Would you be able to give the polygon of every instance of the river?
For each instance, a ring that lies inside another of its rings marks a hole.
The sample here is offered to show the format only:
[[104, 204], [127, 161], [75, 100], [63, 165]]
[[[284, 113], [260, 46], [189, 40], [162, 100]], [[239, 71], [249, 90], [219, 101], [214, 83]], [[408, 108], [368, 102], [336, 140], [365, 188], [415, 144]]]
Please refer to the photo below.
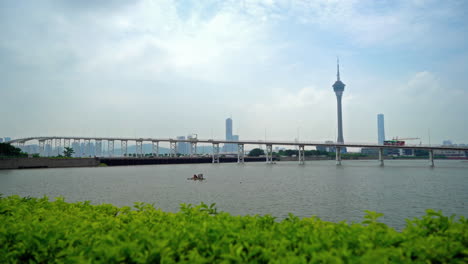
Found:
[[[364, 209], [384, 213], [381, 221], [400, 230], [405, 224], [404, 219], [423, 215], [428, 208], [440, 210], [446, 215], [454, 214], [468, 216], [467, 204], [468, 198], [468, 161], [436, 160], [436, 167], [430, 168], [428, 160], [393, 160], [385, 161], [385, 166], [381, 168], [376, 160], [354, 161], [344, 161], [342, 166], [336, 166], [333, 161], [309, 161], [304, 165], [300, 165], [296, 162], [279, 162], [273, 165], [261, 163], [231, 164], [192, 164], [53, 169], [4, 170], [0, 172], [0, 193], [4, 196], [15, 195], [39, 197], [46, 195], [52, 197], [63, 196], [69, 202], [90, 200], [93, 204], [110, 203], [118, 206], [131, 205], [135, 202], [148, 202], [166, 211], [177, 211], [180, 203], [188, 203], [197, 204], [202, 201], [208, 204], [216, 203], [218, 209], [236, 215], [270, 214], [281, 219], [292, 213], [300, 217], [317, 216], [324, 220], [337, 222], [343, 220], [358, 222], [363, 221]], [[186, 180], [195, 173], [203, 173], [206, 179], [204, 182]]]

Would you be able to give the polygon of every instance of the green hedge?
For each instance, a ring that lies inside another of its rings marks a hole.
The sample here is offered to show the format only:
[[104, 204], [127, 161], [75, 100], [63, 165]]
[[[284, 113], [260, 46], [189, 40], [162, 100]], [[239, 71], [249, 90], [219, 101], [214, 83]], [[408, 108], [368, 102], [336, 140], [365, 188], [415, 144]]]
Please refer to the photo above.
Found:
[[214, 207], [203, 204], [194, 207], [183, 204], [178, 213], [165, 212], [143, 203], [136, 203], [134, 208], [126, 207], [119, 208], [108, 204], [92, 205], [88, 202], [67, 203], [60, 197], [51, 203], [47, 197], [37, 198], [12, 196], [4, 198], [0, 197], [0, 263], [171, 263], [175, 262], [196, 263], [390, 263], [468, 263], [468, 223], [464, 217], [447, 217], [438, 212], [428, 210], [426, 215], [418, 219], [408, 220], [406, 228], [399, 232], [377, 221], [381, 214], [368, 211], [363, 223], [326, 222], [314, 217], [301, 219], [292, 215], [279, 223], [273, 216], [232, 216], [227, 213], [218, 213]]

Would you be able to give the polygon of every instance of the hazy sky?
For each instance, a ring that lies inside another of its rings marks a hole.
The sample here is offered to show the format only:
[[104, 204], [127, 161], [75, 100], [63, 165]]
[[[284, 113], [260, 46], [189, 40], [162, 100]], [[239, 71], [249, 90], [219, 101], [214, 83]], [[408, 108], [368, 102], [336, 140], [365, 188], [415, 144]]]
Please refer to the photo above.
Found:
[[0, 1], [0, 136], [22, 137], [40, 135], [55, 135], [169, 137], [197, 133], [199, 138], [224, 138], [225, 118], [232, 116], [235, 133], [242, 139], [273, 139], [293, 140], [299, 135], [300, 140], [336, 140], [336, 98], [331, 86], [336, 79], [336, 56], [340, 56], [342, 81], [346, 84], [343, 101], [344, 139], [349, 142], [377, 142], [377, 113], [385, 114], [386, 137], [421, 137], [423, 142], [440, 143], [446, 138], [460, 144], [468, 142], [468, 1], [403, 0], [359, 1], [318, 0], [196, 1], [145, 0], [137, 1], [46, 0], [42, 1]]

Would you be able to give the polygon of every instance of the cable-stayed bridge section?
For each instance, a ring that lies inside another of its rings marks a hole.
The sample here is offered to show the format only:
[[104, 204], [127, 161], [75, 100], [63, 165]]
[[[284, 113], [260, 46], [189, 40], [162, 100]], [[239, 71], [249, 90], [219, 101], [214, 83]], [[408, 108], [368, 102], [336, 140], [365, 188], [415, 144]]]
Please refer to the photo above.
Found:
[[[431, 145], [406, 145], [400, 146], [375, 144], [371, 143], [352, 143], [348, 142], [342, 143], [337, 142], [329, 143], [314, 141], [252, 140], [243, 140], [235, 141], [231, 140], [203, 139], [194, 138], [184, 139], [162, 138], [141, 138], [119, 137], [79, 137], [54, 136], [46, 137], [42, 136], [38, 137], [30, 137], [14, 139], [5, 143], [15, 144], [20, 148], [24, 147], [26, 143], [31, 142], [38, 141], [40, 156], [50, 156], [54, 145], [58, 155], [61, 148], [71, 147], [73, 143], [79, 144], [84, 143], [84, 152], [86, 156], [94, 156], [99, 157], [103, 156], [103, 142], [107, 142], [107, 152], [110, 157], [114, 156], [114, 150], [115, 142], [120, 142], [122, 155], [127, 155], [127, 147], [129, 142], [135, 142], [136, 148], [136, 157], [143, 157], [143, 142], [152, 143], [152, 155], [159, 156], [159, 145], [163, 142], [168, 143], [170, 151], [169, 156], [173, 157], [177, 157], [177, 143], [190, 143], [189, 152], [190, 156], [197, 156], [197, 146], [201, 144], [207, 144], [212, 145], [212, 163], [218, 163], [221, 155], [220, 148], [220, 144], [233, 144], [237, 145], [237, 161], [243, 164], [245, 155], [245, 145], [266, 145], [265, 159], [267, 163], [273, 163], [273, 146], [292, 146], [298, 148], [298, 160], [300, 164], [304, 164], [305, 160], [305, 147], [331, 147], [336, 149], [336, 161], [337, 165], [341, 164], [341, 148], [374, 148], [379, 150], [379, 161], [383, 166], [384, 154], [384, 149], [404, 149], [425, 150], [429, 152], [429, 159], [432, 167], [434, 164], [434, 150], [468, 151], [468, 147]], [[94, 153], [91, 153], [90, 148], [91, 143], [95, 144]], [[48, 146], [48, 153], [46, 153], [46, 146]]]

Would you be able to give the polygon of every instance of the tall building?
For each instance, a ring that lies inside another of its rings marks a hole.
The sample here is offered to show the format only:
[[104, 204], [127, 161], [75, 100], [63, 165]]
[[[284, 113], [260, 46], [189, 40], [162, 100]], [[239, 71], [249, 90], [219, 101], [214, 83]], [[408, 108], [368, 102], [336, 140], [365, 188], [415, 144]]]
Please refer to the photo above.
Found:
[[[177, 153], [185, 155], [189, 154], [189, 143], [187, 142], [178, 142], [177, 145]], [[177, 140], [184, 140], [186, 139], [185, 136], [179, 136], [178, 135]]]
[[[226, 140], [237, 141], [239, 140], [239, 136], [237, 135], [233, 135], [232, 131], [233, 129], [233, 122], [231, 118], [227, 118], [226, 121]], [[225, 144], [223, 148], [223, 151], [226, 152], [236, 152], [237, 150], [237, 144]]]
[[385, 136], [384, 121], [384, 115], [382, 114], [378, 114], [377, 117], [378, 135], [378, 144], [383, 145], [385, 140]]
[[[337, 62], [337, 80], [332, 86], [336, 95], [337, 101], [337, 109], [338, 129], [338, 135], [337, 142], [340, 143], [344, 143], [343, 133], [342, 120], [342, 96], [345, 86], [345, 84], [340, 80], [339, 61], [338, 59]], [[346, 152], [346, 148], [342, 148], [342, 152]]]
[[232, 120], [231, 118], [227, 118], [226, 121], [226, 140], [232, 140]]

